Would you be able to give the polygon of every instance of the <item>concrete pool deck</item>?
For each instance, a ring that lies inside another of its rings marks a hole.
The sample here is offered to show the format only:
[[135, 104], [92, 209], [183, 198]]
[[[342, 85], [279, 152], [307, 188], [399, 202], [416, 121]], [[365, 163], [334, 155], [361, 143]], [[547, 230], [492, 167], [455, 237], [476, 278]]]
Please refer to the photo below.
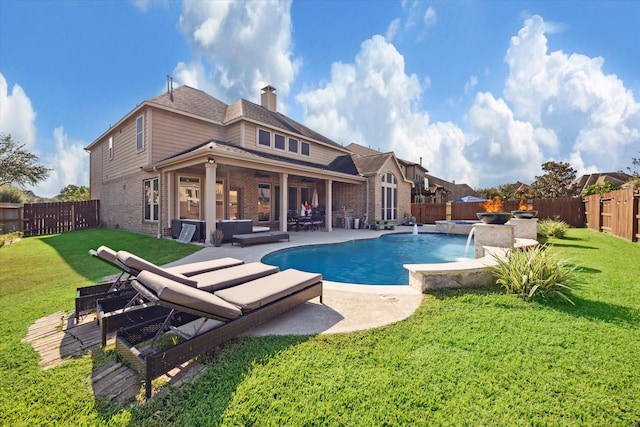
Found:
[[[411, 316], [419, 306], [424, 295], [418, 290], [408, 286], [409, 276], [407, 271], [407, 286], [358, 285], [324, 281], [323, 304], [316, 298], [289, 311], [246, 333], [253, 336], [299, 334], [308, 335], [350, 332], [378, 327], [397, 322]], [[336, 243], [358, 239], [375, 238], [384, 234], [403, 232], [413, 232], [411, 227], [399, 226], [393, 231], [379, 231], [360, 229], [335, 229], [331, 232], [319, 231], [289, 231], [290, 241], [239, 247], [228, 243], [218, 247], [205, 247], [201, 250], [167, 266], [226, 257], [233, 257], [248, 262], [260, 261], [266, 254], [277, 250], [304, 245]], [[433, 226], [426, 225], [418, 228], [420, 232], [433, 232]]]

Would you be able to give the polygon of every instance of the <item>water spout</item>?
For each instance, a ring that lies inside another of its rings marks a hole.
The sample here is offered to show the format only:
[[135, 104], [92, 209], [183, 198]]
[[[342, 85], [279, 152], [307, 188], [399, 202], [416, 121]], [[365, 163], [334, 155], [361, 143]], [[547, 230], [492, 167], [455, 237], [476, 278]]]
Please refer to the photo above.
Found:
[[466, 242], [465, 250], [464, 254], [466, 258], [468, 251], [472, 237], [473, 237], [476, 226], [473, 226], [470, 231]]
[[417, 223], [414, 223], [413, 227], [413, 231], [412, 233], [413, 235], [417, 235], [418, 233]]

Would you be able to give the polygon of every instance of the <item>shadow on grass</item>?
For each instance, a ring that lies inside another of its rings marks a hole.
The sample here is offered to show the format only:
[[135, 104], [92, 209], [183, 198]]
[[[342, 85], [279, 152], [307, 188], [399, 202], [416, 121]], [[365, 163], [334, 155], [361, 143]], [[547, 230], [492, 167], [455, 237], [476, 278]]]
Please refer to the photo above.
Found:
[[146, 258], [154, 263], [163, 264], [181, 258], [202, 248], [192, 245], [183, 245], [167, 239], [159, 239], [153, 236], [103, 228], [84, 230], [72, 231], [40, 238], [42, 242], [51, 246], [70, 267], [79, 274], [91, 281], [96, 282], [100, 281], [106, 276], [122, 272], [117, 267], [89, 255], [89, 250], [96, 249], [100, 246], [104, 245], [116, 250], [126, 250]]
[[189, 424], [181, 417], [183, 413], [188, 417], [194, 414], [206, 414], [207, 424], [217, 425], [240, 385], [253, 371], [271, 363], [274, 357], [291, 347], [298, 345], [310, 339], [310, 336], [289, 336], [246, 337], [233, 339], [218, 346], [205, 356], [200, 356], [199, 361], [208, 367], [198, 379], [173, 390], [164, 396], [156, 397], [133, 409], [131, 423], [135, 425], [158, 425]]
[[540, 301], [539, 303], [561, 312], [577, 317], [617, 324], [625, 324], [636, 325], [640, 324], [640, 311], [623, 306], [585, 299], [575, 295], [568, 296], [575, 305], [568, 304], [558, 298], [554, 298], [545, 302]]

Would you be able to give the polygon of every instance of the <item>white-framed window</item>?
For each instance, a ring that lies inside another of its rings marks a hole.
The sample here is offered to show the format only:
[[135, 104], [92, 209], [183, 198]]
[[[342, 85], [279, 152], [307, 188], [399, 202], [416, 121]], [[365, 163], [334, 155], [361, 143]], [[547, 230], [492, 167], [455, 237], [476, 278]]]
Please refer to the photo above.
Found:
[[285, 136], [280, 134], [275, 133], [277, 134], [274, 134], [274, 148], [277, 149], [281, 150], [285, 150]]
[[381, 176], [381, 219], [386, 220], [397, 220], [397, 215], [398, 189], [397, 178], [390, 171]]
[[258, 145], [267, 147], [271, 147], [271, 132], [268, 131], [263, 129], [258, 129]]
[[293, 138], [289, 138], [288, 141], [288, 151], [291, 153], [298, 153], [298, 140]]
[[201, 191], [200, 178], [196, 177], [180, 176], [178, 185], [179, 199], [179, 219], [190, 219], [199, 220], [201, 217]]
[[144, 121], [143, 116], [141, 116], [136, 119], [136, 147], [137, 151], [140, 151], [144, 149]]
[[144, 200], [144, 221], [158, 221], [159, 201], [159, 178], [154, 178], [143, 181]]
[[113, 143], [113, 136], [109, 136], [108, 144], [109, 158], [110, 160], [113, 159], [114, 150]]
[[300, 151], [301, 155], [308, 156], [310, 155], [310, 144], [306, 142], [301, 142], [301, 149]]

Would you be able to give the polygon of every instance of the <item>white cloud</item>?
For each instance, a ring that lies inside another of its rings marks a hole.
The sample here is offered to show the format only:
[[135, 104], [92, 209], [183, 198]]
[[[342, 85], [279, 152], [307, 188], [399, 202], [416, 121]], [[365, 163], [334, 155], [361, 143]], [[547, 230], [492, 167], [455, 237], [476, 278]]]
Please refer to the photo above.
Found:
[[472, 93], [470, 92], [474, 90], [478, 83], [478, 79], [476, 75], [471, 75], [468, 81], [465, 83], [464, 88], [464, 93], [467, 94]]
[[34, 187], [26, 186], [36, 194], [41, 197], [52, 197], [59, 194], [60, 190], [68, 185], [73, 184], [79, 186], [89, 186], [89, 155], [84, 149], [85, 143], [82, 141], [76, 141], [70, 140], [69, 136], [65, 133], [63, 127], [56, 127], [53, 133], [53, 143], [55, 150], [41, 157], [41, 163], [51, 170], [46, 181]]
[[245, 2], [223, 1], [206, 2], [195, 0], [183, 1], [179, 27], [188, 39], [195, 59], [190, 63], [179, 63], [175, 70], [177, 83], [190, 85], [201, 89], [227, 102], [232, 102], [240, 98], [257, 101], [261, 88], [268, 84], [275, 86], [279, 94], [287, 96], [301, 64], [301, 60], [293, 57], [292, 28], [290, 13], [291, 0], [278, 0]]
[[435, 10], [433, 7], [429, 6], [424, 15], [423, 21], [424, 27], [429, 28], [435, 25], [437, 19]]
[[595, 170], [603, 172], [620, 169], [619, 165], [628, 163], [640, 144], [640, 105], [634, 98], [632, 93], [617, 76], [603, 73], [604, 58], [591, 58], [578, 53], [566, 54], [561, 51], [548, 52], [546, 32], [564, 30], [562, 26], [545, 22], [540, 16], [533, 16], [525, 21], [523, 28], [513, 37], [505, 58], [510, 68], [510, 74], [505, 85], [504, 95], [517, 119], [531, 122], [535, 126], [556, 129], [561, 144], [557, 144], [557, 151], [547, 151], [547, 155], [555, 155], [564, 160], [570, 160], [580, 174]]
[[297, 95], [296, 99], [303, 107], [305, 124], [317, 130], [338, 142], [345, 143], [355, 142], [382, 151], [394, 151], [399, 157], [418, 162], [422, 156], [424, 166], [433, 173], [444, 178], [472, 181], [473, 177], [471, 166], [464, 156], [465, 136], [459, 127], [451, 123], [429, 123], [429, 114], [417, 109], [424, 88], [415, 74], [407, 75], [403, 58], [396, 48], [382, 37], [376, 35], [362, 43], [360, 51], [352, 64], [333, 63], [330, 80], [320, 87], [306, 90]]
[[33, 108], [30, 100], [20, 85], [14, 84], [9, 94], [6, 78], [0, 73], [0, 132], [6, 134], [12, 135], [12, 139], [17, 142], [24, 145], [27, 150], [32, 150], [36, 142], [36, 128], [35, 124], [36, 114]]
[[62, 127], [56, 128], [53, 133], [53, 146], [36, 139], [35, 111], [26, 92], [16, 83], [9, 94], [5, 77], [0, 72], [0, 132], [12, 135], [13, 140], [24, 145], [27, 150], [38, 156], [39, 163], [51, 170], [46, 181], [40, 183], [36, 186], [25, 186], [41, 197], [51, 197], [57, 195], [62, 188], [70, 184], [89, 186], [89, 156], [83, 147], [87, 145], [81, 141], [70, 141]]

